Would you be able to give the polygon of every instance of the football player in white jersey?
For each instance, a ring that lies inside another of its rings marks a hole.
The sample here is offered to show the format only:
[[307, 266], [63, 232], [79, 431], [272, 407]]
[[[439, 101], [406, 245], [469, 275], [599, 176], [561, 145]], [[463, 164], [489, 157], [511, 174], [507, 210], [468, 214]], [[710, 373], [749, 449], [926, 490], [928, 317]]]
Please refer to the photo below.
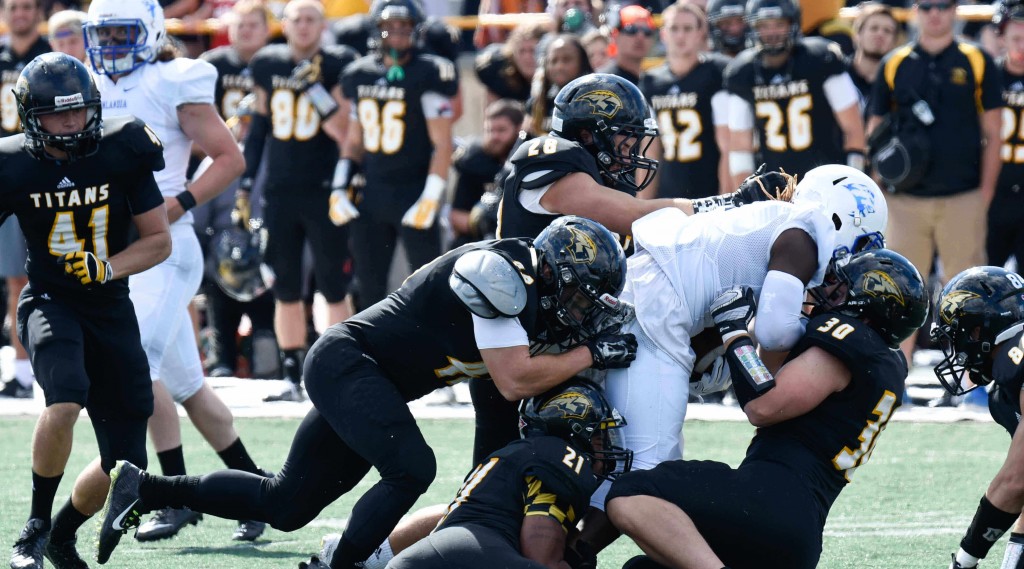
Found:
[[[130, 279], [131, 297], [139, 322], [153, 382], [155, 408], [148, 429], [164, 474], [185, 475], [179, 420], [174, 402], [182, 403], [193, 423], [230, 468], [259, 472], [233, 428], [231, 412], [206, 383], [187, 305], [200, 286], [203, 269], [203, 254], [193, 229], [190, 209], [213, 198], [244, 171], [244, 158], [213, 104], [217, 71], [210, 63], [177, 56], [172, 44], [167, 43], [162, 8], [156, 0], [94, 0], [89, 8], [85, 29], [87, 54], [104, 102], [103, 115], [109, 117], [130, 114], [142, 119], [162, 141], [166, 168], [154, 173], [171, 221], [172, 253], [166, 261]], [[140, 528], [136, 536], [140, 541], [173, 537], [185, 524], [198, 522], [200, 515], [186, 510], [163, 510]], [[209, 168], [186, 188], [186, 170], [193, 142], [213, 161]], [[263, 530], [263, 525], [241, 522], [235, 539], [255, 539]]]
[[[682, 458], [682, 428], [691, 387], [704, 394], [729, 387], [728, 372], [718, 384], [690, 383], [696, 357], [690, 339], [713, 325], [712, 311], [730, 308], [711, 305], [724, 291], [737, 286], [749, 287], [759, 299], [754, 333], [762, 350], [785, 353], [803, 334], [805, 323], [801, 312], [807, 289], [820, 285], [830, 262], [840, 262], [852, 252], [883, 246], [882, 233], [887, 223], [886, 199], [876, 184], [859, 170], [841, 165], [827, 165], [812, 169], [796, 188], [792, 202], [768, 201], [747, 205], [737, 210], [719, 210], [691, 217], [674, 208], [661, 209], [635, 221], [632, 227], [636, 252], [628, 260], [627, 282], [621, 298], [635, 304], [637, 319], [626, 328], [638, 338], [638, 357], [628, 370], [611, 370], [604, 385], [610, 402], [631, 419], [623, 431], [626, 447], [634, 451], [633, 470], [649, 469], [664, 461]], [[593, 496], [580, 541], [575, 544], [577, 551], [600, 550], [617, 537], [617, 531], [602, 522], [604, 502], [610, 484], [604, 484]], [[767, 361], [782, 363], [778, 357]]]

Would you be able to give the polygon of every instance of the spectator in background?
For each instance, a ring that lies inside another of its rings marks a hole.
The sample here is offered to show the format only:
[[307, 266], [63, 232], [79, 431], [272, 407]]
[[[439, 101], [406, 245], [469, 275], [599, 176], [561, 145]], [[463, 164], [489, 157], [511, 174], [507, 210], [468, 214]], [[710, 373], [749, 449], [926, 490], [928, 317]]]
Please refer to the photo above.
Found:
[[657, 197], [699, 198], [731, 191], [726, 152], [729, 137], [728, 122], [728, 95], [723, 86], [722, 74], [729, 61], [727, 57], [712, 53], [701, 53], [707, 44], [707, 22], [704, 12], [693, 4], [678, 2], [667, 7], [663, 13], [661, 38], [666, 50], [666, 63], [644, 73], [638, 86], [653, 108], [659, 125], [660, 144], [654, 145], [653, 157], [659, 160]]
[[745, 48], [747, 36], [747, 29], [744, 19], [746, 0], [709, 0], [707, 7], [707, 12], [712, 50], [731, 58], [735, 56]]
[[[21, 132], [20, 121], [12, 92], [23, 67], [37, 56], [50, 51], [49, 43], [39, 35], [38, 25], [42, 16], [38, 0], [4, 0], [2, 12], [8, 31], [7, 40], [0, 49], [0, 89], [5, 104], [0, 105], [0, 137], [10, 136]], [[25, 266], [27, 255], [27, 248], [23, 234], [16, 219], [11, 218], [0, 224], [0, 277], [6, 279], [7, 291], [7, 314], [12, 320], [10, 339], [15, 351], [15, 377], [0, 389], [0, 397], [29, 398], [33, 396], [33, 374], [28, 356], [17, 335], [14, 323], [19, 295], [28, 282]]]
[[542, 59], [543, 67], [535, 74], [531, 90], [531, 97], [527, 104], [528, 117], [524, 128], [530, 135], [537, 136], [545, 134], [550, 131], [550, 122], [553, 110], [554, 98], [562, 87], [572, 80], [592, 72], [585, 50], [577, 37], [571, 34], [562, 34], [549, 42]]
[[581, 37], [591, 30], [597, 29], [596, 21], [603, 10], [603, 0], [548, 0], [546, 12], [552, 17], [553, 25], [538, 44], [536, 54], [539, 61], [546, 52], [548, 44], [561, 34], [566, 33]]
[[1002, 161], [994, 197], [988, 211], [986, 247], [989, 265], [1003, 266], [1011, 255], [1016, 258], [1018, 272], [1024, 269], [1024, 163], [1024, 137], [1021, 132], [1024, 121], [1024, 5], [1019, 2], [1005, 2], [998, 7], [994, 21], [1006, 54], [996, 61], [1002, 71], [1003, 123], [1002, 127], [1003, 139], [1000, 153]]
[[531, 83], [537, 68], [536, 51], [537, 44], [546, 31], [542, 24], [521, 24], [514, 29], [504, 44], [492, 44], [481, 50], [475, 58], [475, 70], [478, 78], [487, 90], [487, 105], [499, 99], [511, 99], [524, 103], [529, 99]]
[[606, 15], [606, 22], [611, 32], [612, 45], [610, 50], [611, 60], [596, 72], [618, 75], [638, 85], [644, 59], [653, 47], [656, 26], [650, 12], [644, 7], [637, 5], [629, 5], [624, 7], [613, 5]]
[[483, 129], [483, 138], [474, 138], [458, 148], [453, 157], [453, 167], [457, 177], [449, 218], [455, 237], [451, 249], [484, 238], [470, 212], [486, 191], [492, 191], [495, 185], [495, 176], [504, 164], [515, 142], [524, 117], [523, 106], [517, 101], [502, 99], [492, 103], [486, 108]]
[[899, 24], [889, 6], [875, 2], [867, 2], [859, 5], [859, 13], [853, 24], [855, 50], [854, 54], [846, 58], [850, 76], [859, 92], [861, 110], [866, 121], [868, 102], [881, 60], [886, 54], [896, 47], [899, 31]]
[[610, 45], [610, 39], [603, 30], [598, 29], [589, 31], [581, 37], [581, 42], [586, 52], [591, 67], [597, 69], [606, 65], [610, 59], [609, 53]]
[[[889, 220], [886, 236], [887, 246], [905, 256], [926, 276], [931, 272], [934, 253], [937, 249], [946, 275], [955, 275], [969, 267], [985, 264], [985, 215], [994, 193], [1000, 170], [1000, 132], [1003, 113], [998, 70], [991, 58], [976, 45], [957, 40], [953, 34], [956, 17], [954, 0], [932, 0], [914, 5], [914, 16], [919, 32], [918, 38], [888, 54], [882, 61], [872, 92], [867, 131], [873, 135], [887, 116], [904, 124], [920, 125], [914, 130], [923, 131], [923, 147], [929, 157], [911, 166], [919, 174], [896, 184], [886, 179], [886, 185], [897, 192], [888, 196]], [[910, 362], [915, 340], [913, 336], [901, 345]]]
[[73, 10], [64, 10], [55, 13], [49, 18], [47, 26], [49, 43], [52, 51], [65, 53], [81, 61], [85, 62], [85, 45], [82, 30], [83, 23], [87, 20], [87, 14], [81, 11]]

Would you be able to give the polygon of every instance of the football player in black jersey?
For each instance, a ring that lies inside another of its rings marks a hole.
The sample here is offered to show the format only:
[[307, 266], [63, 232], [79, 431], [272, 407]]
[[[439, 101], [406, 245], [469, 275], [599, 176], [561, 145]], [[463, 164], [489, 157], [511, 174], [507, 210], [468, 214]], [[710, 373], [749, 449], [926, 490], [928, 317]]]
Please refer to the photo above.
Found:
[[562, 567], [566, 536], [573, 532], [590, 496], [602, 478], [611, 478], [629, 470], [632, 452], [622, 448], [617, 430], [625, 421], [607, 402], [597, 386], [585, 380], [576, 380], [523, 403], [520, 410], [522, 438], [487, 457], [467, 475], [461, 488], [432, 534], [404, 551], [387, 565], [394, 569], [425, 569], [499, 567]]
[[[331, 200], [331, 214], [333, 222], [341, 224], [358, 217], [352, 225], [358, 305], [365, 308], [387, 295], [387, 278], [397, 242], [401, 240], [411, 271], [428, 262], [440, 253], [440, 225], [435, 223], [445, 188], [453, 150], [452, 143], [453, 99], [459, 86], [455, 65], [449, 60], [422, 52], [414, 46], [414, 34], [425, 18], [416, 0], [375, 0], [370, 12], [380, 33], [379, 49], [348, 66], [341, 79], [343, 94], [354, 113], [344, 145], [344, 157], [336, 172]], [[360, 194], [357, 211], [349, 202], [348, 194], [353, 176], [360, 170], [364, 173], [365, 187]]]
[[[115, 460], [148, 460], [145, 444], [147, 420], [153, 409], [152, 388], [134, 309], [128, 295], [128, 276], [149, 268], [166, 259], [172, 247], [166, 214], [152, 171], [164, 168], [162, 147], [154, 134], [141, 121], [129, 117], [102, 121], [100, 95], [86, 66], [70, 55], [54, 53], [38, 56], [23, 69], [13, 94], [25, 133], [0, 140], [0, 220], [12, 215], [27, 233], [29, 283], [20, 296], [17, 330], [30, 355], [37, 380], [45, 394], [46, 406], [38, 419], [32, 445], [32, 504], [28, 522], [14, 546], [10, 566], [15, 569], [42, 569], [44, 556], [57, 568], [87, 566], [75, 550], [75, 529], [99, 509]], [[71, 498], [51, 524], [52, 504], [71, 451], [73, 428], [83, 407], [88, 410], [101, 455], [79, 475]], [[138, 230], [138, 239], [128, 245], [131, 226]], [[75, 518], [71, 525], [60, 521]]]
[[993, 199], [988, 209], [987, 235], [986, 240], [987, 262], [996, 266], [1002, 266], [1012, 254], [1019, 260], [1024, 258], [1024, 183], [1024, 139], [1021, 129], [1024, 124], [1024, 0], [1004, 0], [998, 8], [994, 22], [1006, 48], [1006, 54], [996, 61], [1002, 72], [1003, 119], [1001, 155], [1002, 163]]
[[253, 91], [253, 79], [251, 71], [248, 67], [250, 61], [257, 52], [266, 45], [269, 39], [269, 12], [259, 0], [241, 0], [231, 7], [231, 11], [227, 17], [229, 45], [218, 47], [203, 53], [199, 58], [210, 63], [217, 69], [218, 75], [215, 93], [215, 105], [221, 116], [225, 121], [237, 115], [237, 108], [242, 99]]
[[[257, 519], [285, 532], [301, 528], [334, 500], [351, 489], [374, 467], [382, 478], [358, 500], [330, 565], [334, 569], [349, 569], [367, 559], [430, 484], [435, 476], [435, 457], [420, 432], [406, 403], [442, 387], [472, 378], [490, 377], [507, 400], [517, 400], [538, 395], [589, 368], [627, 367], [636, 353], [635, 337], [618, 332], [631, 311], [617, 301], [625, 276], [625, 256], [612, 233], [594, 221], [566, 216], [535, 239], [510, 239], [469, 244], [439, 257], [410, 276], [402, 287], [374, 306], [327, 330], [311, 349], [305, 364], [306, 387], [314, 407], [299, 427], [284, 466], [273, 479], [231, 469], [199, 477], [159, 477], [122, 462], [114, 472], [99, 536], [98, 558], [105, 562], [123, 534], [144, 512], [171, 504], [231, 519]], [[560, 354], [538, 353], [554, 343], [562, 347]]]
[[747, 36], [747, 30], [744, 18], [746, 0], [709, 0], [707, 4], [707, 14], [713, 51], [730, 58], [734, 57], [745, 48]]
[[345, 300], [351, 275], [347, 228], [332, 223], [326, 210], [333, 172], [348, 125], [349, 108], [342, 98], [338, 79], [343, 67], [357, 58], [355, 52], [343, 46], [319, 47], [325, 25], [323, 7], [318, 0], [291, 0], [285, 8], [284, 28], [287, 44], [269, 45], [257, 52], [249, 63], [257, 103], [245, 145], [246, 170], [239, 185], [236, 219], [249, 220], [249, 197], [266, 145], [268, 163], [265, 195], [265, 226], [268, 230], [267, 263], [274, 270], [275, 331], [281, 349], [283, 373], [290, 384], [282, 393], [269, 396], [267, 401], [298, 401], [304, 398], [300, 383], [307, 331], [302, 295], [302, 250], [307, 241], [313, 251], [316, 285], [328, 303], [328, 322], [337, 324], [351, 314]]
[[989, 485], [950, 565], [950, 569], [966, 569], [976, 567], [1005, 532], [1012, 527], [1012, 533], [1006, 547], [1002, 569], [1024, 568], [1024, 523], [1018, 519], [1024, 507], [1024, 494], [1018, 481], [1024, 465], [1024, 435], [1019, 428], [1024, 379], [1024, 279], [1018, 274], [993, 265], [968, 269], [952, 278], [943, 289], [936, 306], [936, 322], [932, 329], [932, 338], [940, 344], [946, 358], [935, 367], [935, 374], [950, 394], [962, 395], [980, 386], [990, 385], [989, 408], [994, 420], [1008, 431], [1012, 439], [1004, 463]]
[[823, 529], [830, 507], [857, 470], [869, 459], [893, 411], [900, 405], [908, 369], [898, 343], [924, 323], [928, 312], [928, 296], [920, 273], [904, 257], [887, 250], [871, 250], [853, 255], [845, 265], [834, 264], [822, 286], [811, 291], [816, 301], [805, 334], [788, 355], [787, 364], [773, 377], [757, 354], [746, 329], [755, 306], [750, 290], [732, 289], [718, 298], [711, 313], [723, 338], [736, 396], [749, 421], [758, 428], [741, 465], [736, 470], [721, 462], [680, 460], [665, 462], [651, 470], [631, 472], [615, 480], [605, 504], [611, 520], [659, 564], [649, 567], [746, 569], [767, 567], [814, 568], [821, 553]]
[[[751, 29], [755, 45], [739, 54], [725, 70], [725, 85], [730, 94], [729, 123], [730, 132], [729, 169], [736, 185], [754, 170], [755, 164], [766, 163], [769, 169], [780, 169], [799, 176], [822, 164], [845, 164], [863, 170], [865, 143], [864, 127], [860, 113], [858, 93], [847, 71], [839, 46], [821, 38], [800, 38], [800, 9], [794, 0], [748, 0], [745, 17]], [[755, 160], [754, 146], [756, 137], [759, 146]]]
[[659, 164], [657, 195], [661, 197], [699, 198], [731, 191], [732, 183], [723, 151], [728, 148], [728, 96], [722, 83], [722, 74], [729, 61], [725, 56], [712, 53], [702, 53], [706, 46], [706, 20], [698, 6], [687, 3], [675, 3], [666, 8], [662, 15], [661, 37], [666, 49], [666, 63], [647, 71], [641, 76], [639, 88], [653, 107], [660, 131], [660, 144], [653, 145]]

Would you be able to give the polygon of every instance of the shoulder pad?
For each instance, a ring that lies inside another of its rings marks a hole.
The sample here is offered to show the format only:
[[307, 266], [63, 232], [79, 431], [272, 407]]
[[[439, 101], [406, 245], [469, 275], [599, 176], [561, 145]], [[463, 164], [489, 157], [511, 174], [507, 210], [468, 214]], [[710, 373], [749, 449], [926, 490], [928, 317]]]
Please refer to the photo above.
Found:
[[996, 339], [997, 347], [993, 356], [993, 378], [996, 383], [1009, 384], [1015, 381], [1024, 371], [1024, 336], [1019, 325], [1012, 327]]
[[158, 171], [164, 169], [163, 150], [162, 144], [155, 132], [141, 120], [129, 115], [103, 119], [103, 139], [105, 144], [119, 144], [141, 160], [151, 171]]
[[424, 54], [420, 53], [419, 57], [427, 62], [431, 69], [428, 77], [432, 80], [432, 84], [425, 86], [424, 91], [431, 92], [436, 92], [447, 97], [452, 97], [456, 95], [459, 87], [459, 81], [457, 69], [452, 61], [442, 57], [430, 54]]
[[183, 104], [196, 103], [202, 103], [213, 104], [218, 73], [217, 69], [210, 63], [206, 61], [186, 58], [177, 58], [170, 61], [156, 64], [161, 80], [160, 92], [168, 103], [175, 108]]
[[879, 350], [887, 348], [879, 335], [866, 323], [854, 317], [836, 312], [827, 312], [816, 316], [807, 323], [805, 334], [797, 344], [818, 347], [833, 355], [853, 371], [873, 358], [873, 354]]
[[346, 45], [334, 45], [330, 46], [325, 46], [322, 50], [324, 54], [335, 58], [340, 61], [343, 66], [348, 64], [360, 57], [359, 53], [351, 47]]
[[527, 294], [525, 283], [517, 270], [504, 255], [494, 250], [476, 249], [462, 255], [455, 263], [452, 274], [449, 279], [449, 285], [456, 296], [471, 312], [483, 318], [514, 317], [520, 314], [526, 306]]
[[206, 61], [201, 59], [195, 59], [180, 57], [169, 61], [158, 64], [161, 74], [161, 78], [167, 81], [171, 81], [177, 83], [185, 83], [212, 79], [216, 80], [217, 72], [213, 65]]

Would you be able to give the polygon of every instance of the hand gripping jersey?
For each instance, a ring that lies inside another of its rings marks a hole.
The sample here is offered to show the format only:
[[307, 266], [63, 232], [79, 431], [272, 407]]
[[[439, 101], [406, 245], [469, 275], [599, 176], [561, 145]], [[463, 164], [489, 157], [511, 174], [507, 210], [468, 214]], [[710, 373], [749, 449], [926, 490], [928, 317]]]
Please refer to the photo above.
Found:
[[258, 50], [249, 64], [254, 83], [266, 93], [270, 124], [270, 131], [267, 147], [268, 189], [311, 190], [322, 190], [326, 199], [338, 156], [338, 145], [320, 126], [326, 118], [320, 115], [306, 90], [312, 83], [320, 83], [328, 93], [337, 85], [342, 69], [357, 58], [354, 51], [343, 46], [324, 47], [307, 62], [294, 61], [287, 45], [270, 45]]
[[771, 247], [782, 232], [793, 228], [805, 231], [816, 242], [818, 268], [807, 287], [820, 285], [834, 248], [835, 231], [833, 223], [812, 206], [801, 206], [779, 201], [765, 201], [726, 211], [715, 211], [689, 217], [675, 207], [658, 210], [636, 221], [633, 225], [636, 253], [630, 259], [623, 299], [635, 304], [639, 324], [656, 345], [687, 369], [691, 363], [689, 338], [714, 324], [709, 312], [711, 304], [723, 291], [736, 286], [750, 286], [758, 297], [767, 274]]
[[420, 268], [407, 279], [400, 288], [381, 301], [340, 324], [363, 344], [367, 355], [375, 360], [407, 400], [413, 400], [444, 386], [475, 378], [490, 378], [477, 347], [471, 314], [450, 288], [449, 279], [456, 261], [465, 253], [478, 249], [493, 249], [506, 256], [519, 271], [526, 286], [527, 296], [526, 308], [517, 316], [530, 339], [535, 339], [543, 328], [540, 322], [536, 260], [530, 241], [522, 238], [468, 244], [447, 253]]
[[10, 136], [21, 131], [20, 119], [18, 113], [17, 105], [13, 90], [23, 68], [37, 56], [52, 51], [47, 41], [40, 37], [22, 57], [14, 53], [9, 45], [5, 45], [0, 48], [0, 137]]
[[[728, 92], [743, 99], [753, 110], [755, 135], [760, 146], [754, 163], [766, 163], [768, 170], [784, 169], [788, 173], [801, 175], [822, 164], [845, 163], [842, 132], [834, 116], [834, 110], [827, 99], [824, 85], [829, 79], [847, 73], [838, 45], [819, 38], [804, 38], [796, 41], [788, 61], [779, 69], [765, 68], [753, 47], [740, 53], [726, 68], [724, 80]], [[855, 93], [851, 101], [856, 102]]]
[[203, 53], [199, 58], [214, 66], [218, 74], [215, 90], [215, 105], [222, 118], [226, 120], [235, 115], [239, 102], [247, 95], [253, 91], [253, 80], [251, 70], [240, 58], [237, 51], [232, 46], [222, 46]]
[[555, 519], [567, 532], [573, 529], [587, 507], [590, 496], [598, 486], [599, 481], [592, 472], [590, 460], [561, 437], [542, 436], [516, 441], [492, 454], [467, 475], [458, 494], [452, 502], [437, 529], [468, 524], [490, 528], [498, 532], [520, 551], [520, 531], [526, 516], [543, 516]]
[[993, 385], [989, 394], [989, 404], [990, 414], [996, 422], [1005, 428], [1012, 438], [1020, 422], [1021, 416], [1021, 395], [1024, 383], [1024, 332], [1018, 332], [1015, 336], [999, 345], [993, 355]]
[[132, 218], [164, 203], [153, 179], [153, 172], [163, 167], [163, 151], [156, 136], [140, 121], [131, 117], [107, 118], [103, 125], [103, 136], [96, 155], [70, 163], [35, 159], [24, 150], [24, 135], [20, 134], [0, 140], [0, 219], [7, 214], [16, 214], [28, 245], [28, 278], [37, 294], [47, 293], [57, 297], [91, 298], [104, 297], [124, 298], [128, 296], [128, 279], [113, 280], [103, 285], [87, 288], [65, 275], [65, 266], [57, 260], [67, 252], [92, 251], [99, 259], [108, 259], [128, 246]]
[[784, 465], [805, 482], [817, 501], [822, 525], [833, 502], [859, 467], [868, 461], [881, 433], [894, 410], [901, 404], [908, 367], [902, 351], [888, 347], [882, 338], [860, 319], [829, 311], [810, 319], [806, 333], [789, 354], [789, 361], [812, 347], [820, 348], [842, 361], [852, 374], [851, 382], [844, 390], [830, 395], [812, 411], [787, 421], [758, 429], [741, 467], [761, 461]]
[[[163, 146], [165, 167], [154, 175], [163, 196], [175, 196], [185, 190], [186, 172], [191, 152], [191, 141], [181, 129], [178, 119], [178, 107], [185, 104], [213, 104], [217, 73], [215, 68], [204, 61], [182, 58], [169, 61], [146, 64], [113, 82], [108, 75], [93, 74], [101, 95], [104, 118], [134, 116], [142, 120], [156, 135]], [[192, 212], [186, 212], [176, 223], [192, 223]]]

